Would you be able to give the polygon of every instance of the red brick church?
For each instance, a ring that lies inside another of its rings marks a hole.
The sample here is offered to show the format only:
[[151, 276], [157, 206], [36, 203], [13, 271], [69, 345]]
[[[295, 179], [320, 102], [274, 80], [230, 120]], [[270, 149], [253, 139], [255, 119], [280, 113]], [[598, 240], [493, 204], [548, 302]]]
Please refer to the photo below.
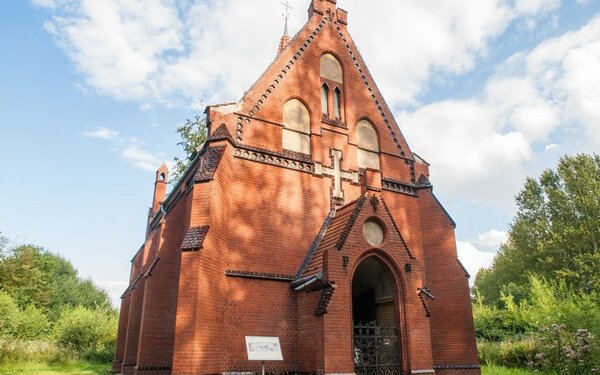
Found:
[[133, 258], [129, 286], [122, 297], [119, 331], [113, 372], [127, 374], [237, 374], [261, 371], [261, 361], [248, 361], [245, 336], [279, 337], [283, 360], [265, 363], [268, 374], [353, 374], [364, 375], [429, 374], [447, 375], [480, 374], [476, 350], [467, 272], [457, 259], [454, 222], [433, 194], [427, 163], [411, 151], [348, 31], [347, 13], [337, 7], [335, 0], [311, 0], [308, 23], [291, 39], [284, 35], [277, 57], [239, 102], [207, 107], [208, 140], [193, 157], [191, 166], [166, 198], [167, 169], [161, 166], [156, 176], [154, 197], [145, 242]]

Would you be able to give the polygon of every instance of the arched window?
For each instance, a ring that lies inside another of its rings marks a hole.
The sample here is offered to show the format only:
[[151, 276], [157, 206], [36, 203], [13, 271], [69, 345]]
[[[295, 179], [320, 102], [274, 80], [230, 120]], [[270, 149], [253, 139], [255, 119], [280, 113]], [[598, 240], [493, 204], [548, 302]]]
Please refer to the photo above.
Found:
[[282, 137], [282, 149], [305, 154], [310, 155], [310, 115], [308, 110], [304, 104], [298, 99], [291, 99], [284, 104], [283, 111], [283, 123], [284, 127]]
[[356, 131], [358, 146], [357, 160], [359, 168], [370, 168], [380, 170], [379, 150], [378, 135], [373, 125], [368, 120], [362, 120], [357, 123]]
[[329, 114], [329, 89], [327, 85], [328, 84], [323, 84], [322, 88], [321, 89], [321, 100], [322, 112], [325, 116]]
[[338, 83], [343, 84], [343, 74], [342, 67], [337, 58], [330, 54], [325, 54], [320, 58], [320, 63], [321, 77], [328, 80]]
[[341, 112], [340, 108], [341, 102], [341, 93], [340, 89], [336, 87], [334, 91], [333, 99], [334, 107], [334, 115], [336, 119], [342, 118], [341, 117]]
[[330, 54], [325, 54], [321, 56], [320, 63], [321, 89], [321, 101], [322, 105], [323, 121], [336, 125], [343, 123], [342, 117], [343, 117], [342, 97], [343, 93], [343, 71], [342, 66], [337, 58]]

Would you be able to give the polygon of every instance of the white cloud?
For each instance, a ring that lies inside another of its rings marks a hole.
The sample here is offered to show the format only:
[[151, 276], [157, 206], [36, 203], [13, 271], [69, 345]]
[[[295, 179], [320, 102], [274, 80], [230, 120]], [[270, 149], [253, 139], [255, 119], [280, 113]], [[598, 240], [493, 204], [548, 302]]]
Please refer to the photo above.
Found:
[[504, 231], [499, 231], [495, 229], [490, 230], [490, 231], [483, 233], [478, 236], [479, 243], [483, 246], [492, 248], [496, 248], [508, 240], [508, 233]]
[[497, 74], [491, 77], [480, 94], [470, 99], [434, 102], [411, 112], [405, 111], [396, 116], [413, 149], [432, 163], [432, 181], [448, 193], [476, 203], [495, 204], [498, 208], [515, 207], [512, 203], [514, 192], [518, 191], [526, 174], [540, 172], [528, 170], [528, 166], [543, 158], [543, 152], [559, 147], [557, 141], [578, 147], [577, 151], [596, 150], [600, 142], [600, 43], [600, 15], [579, 30], [569, 32], [560, 37], [545, 41], [531, 51], [518, 53], [499, 66]]
[[560, 37], [548, 40], [541, 44], [528, 54], [522, 62], [524, 73], [536, 82], [546, 97], [551, 98], [560, 106], [563, 121], [576, 124], [593, 143], [600, 144], [600, 68], [600, 16], [596, 16], [581, 29], [569, 32]]
[[159, 98], [158, 85], [162, 64], [166, 63], [169, 53], [183, 51], [181, 25], [173, 1], [149, 0], [143, 2], [130, 0], [121, 1], [111, 0], [102, 1], [88, 0], [76, 1], [57, 15], [46, 27], [54, 35], [73, 61], [78, 70], [84, 75], [87, 84], [101, 93], [120, 99], [144, 100], [148, 98]]
[[516, 191], [521, 183], [524, 173], [519, 173], [521, 165], [530, 158], [532, 153], [529, 141], [522, 134], [511, 129], [504, 129], [500, 120], [503, 113], [502, 109], [492, 104], [475, 100], [437, 102], [423, 107], [412, 113], [400, 113], [397, 117], [402, 129], [413, 149], [432, 163], [431, 172], [433, 184], [439, 184], [446, 193], [464, 197], [474, 202], [492, 202], [502, 205], [511, 204], [513, 194], [506, 194], [506, 190]]
[[52, 9], [56, 7], [56, 1], [54, 0], [31, 0], [32, 4], [37, 7], [46, 8], [50, 8]]
[[[477, 56], [485, 53], [488, 41], [501, 33], [510, 22], [511, 12], [503, 0], [467, 0], [458, 2], [441, 0], [437, 1], [383, 1], [374, 6], [369, 2], [359, 1], [348, 2], [343, 5], [350, 11], [350, 30], [355, 39], [386, 98], [392, 105], [400, 103], [412, 103], [418, 94], [422, 93], [432, 75], [441, 72], [456, 74], [465, 72], [473, 68]], [[393, 27], [373, 27], [374, 19], [380, 25], [393, 25]]]
[[[169, 106], [192, 103], [199, 96], [207, 102], [238, 100], [274, 57], [282, 28], [273, 26], [280, 18], [281, 11], [269, 0], [242, 1], [226, 0], [216, 2], [161, 0], [136, 1], [132, 0], [31, 0], [35, 3], [55, 4], [55, 16], [45, 27], [68, 54], [90, 88], [101, 94], [124, 100], [133, 100], [143, 104], [160, 103]], [[432, 76], [461, 74], [473, 68], [477, 57], [485, 54], [489, 42], [503, 32], [513, 20], [553, 11], [558, 1], [519, 0], [514, 9], [509, 0], [449, 0], [417, 1], [379, 0], [377, 6], [359, 0], [346, 0], [341, 6], [350, 12], [350, 30], [363, 52], [388, 101], [393, 105], [411, 103], [427, 86]], [[292, 26], [297, 29], [305, 23], [308, 1], [299, 1], [292, 14]], [[258, 15], [273, 22], [258, 22], [249, 14]], [[373, 27], [374, 20], [383, 27]]]
[[489, 267], [492, 263], [496, 253], [481, 251], [474, 247], [471, 243], [462, 241], [457, 241], [457, 250], [459, 259], [471, 276], [470, 283], [473, 284], [477, 273], [480, 269]]
[[95, 130], [91, 131], [84, 131], [80, 133], [86, 137], [110, 140], [117, 139], [119, 135], [119, 133], [113, 130], [104, 127], [100, 127]]
[[[140, 145], [140, 139], [136, 137], [121, 137], [117, 131], [102, 127], [99, 127], [92, 131], [84, 131], [80, 133], [86, 137], [112, 141], [114, 147], [114, 151], [121, 152], [121, 158], [130, 164], [139, 169], [151, 172], [156, 172], [157, 168], [162, 164], [161, 155], [145, 150]], [[170, 162], [167, 162], [169, 170], [175, 165], [171, 160]]]
[[514, 10], [517, 14], [528, 15], [536, 15], [543, 12], [549, 12], [555, 10], [560, 7], [561, 0], [517, 0], [515, 3]]
[[122, 158], [137, 168], [141, 169], [146, 171], [155, 172], [162, 163], [162, 161], [159, 156], [143, 149], [137, 145], [132, 145], [124, 150], [122, 153]]
[[95, 283], [96, 285], [103, 289], [107, 291], [114, 306], [118, 308], [120, 305], [121, 300], [120, 298], [125, 290], [129, 284], [125, 281], [100, 281]]

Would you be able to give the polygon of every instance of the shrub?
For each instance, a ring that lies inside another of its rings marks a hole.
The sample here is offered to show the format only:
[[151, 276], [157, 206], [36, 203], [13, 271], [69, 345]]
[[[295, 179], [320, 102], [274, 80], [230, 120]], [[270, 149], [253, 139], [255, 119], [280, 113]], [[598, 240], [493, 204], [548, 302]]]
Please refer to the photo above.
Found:
[[554, 324], [564, 324], [569, 332], [574, 332], [579, 329], [586, 329], [592, 332], [596, 336], [600, 336], [600, 306], [594, 295], [583, 294], [568, 288], [564, 283], [558, 282], [552, 282], [533, 276], [529, 278], [530, 292], [530, 296], [528, 301], [524, 301], [519, 308], [525, 320], [529, 322], [538, 329], [542, 327], [548, 327]]
[[491, 306], [484, 304], [481, 296], [479, 293], [473, 307], [474, 323], [477, 337], [481, 339], [496, 341], [501, 341], [507, 339], [517, 339], [523, 336], [528, 332], [533, 330], [531, 324], [525, 320], [520, 309], [514, 302], [511, 295], [501, 296], [504, 302], [505, 308], [501, 309], [495, 306]]
[[18, 330], [19, 319], [20, 317], [20, 312], [17, 305], [13, 299], [10, 295], [4, 292], [0, 291], [0, 338], [11, 338], [15, 336]]
[[63, 350], [54, 343], [49, 341], [43, 341], [39, 340], [33, 341], [14, 339], [0, 339], [0, 364], [33, 362], [44, 363], [50, 362], [56, 358], [64, 355]]
[[544, 370], [556, 370], [565, 375], [592, 374], [600, 371], [600, 353], [596, 337], [589, 331], [584, 329], [580, 329], [575, 332], [569, 332], [566, 325], [562, 324], [554, 324], [550, 327], [542, 327], [537, 339], [540, 344], [539, 351], [529, 366]]
[[499, 342], [482, 340], [477, 343], [480, 362], [489, 365], [497, 365], [511, 367], [526, 367], [535, 357], [537, 350], [537, 342], [532, 338], [517, 340], [507, 340]]
[[49, 328], [49, 321], [45, 314], [33, 305], [29, 305], [22, 313], [18, 322], [17, 336], [21, 339], [28, 340], [43, 338], [47, 335]]
[[113, 349], [115, 344], [118, 321], [115, 312], [111, 310], [102, 308], [96, 309], [91, 309], [79, 306], [75, 308], [68, 308], [63, 311], [54, 326], [52, 334], [56, 341], [61, 347], [72, 348], [82, 355], [88, 357], [93, 357], [96, 355], [103, 358]]

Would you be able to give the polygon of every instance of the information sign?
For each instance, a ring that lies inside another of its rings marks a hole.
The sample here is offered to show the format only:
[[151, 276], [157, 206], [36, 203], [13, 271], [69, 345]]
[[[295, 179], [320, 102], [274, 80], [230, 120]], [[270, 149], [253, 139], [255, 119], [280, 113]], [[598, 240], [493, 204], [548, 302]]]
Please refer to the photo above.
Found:
[[283, 361], [283, 357], [280, 342], [278, 337], [269, 337], [245, 336], [248, 360], [255, 361], [253, 360], [262, 361]]

